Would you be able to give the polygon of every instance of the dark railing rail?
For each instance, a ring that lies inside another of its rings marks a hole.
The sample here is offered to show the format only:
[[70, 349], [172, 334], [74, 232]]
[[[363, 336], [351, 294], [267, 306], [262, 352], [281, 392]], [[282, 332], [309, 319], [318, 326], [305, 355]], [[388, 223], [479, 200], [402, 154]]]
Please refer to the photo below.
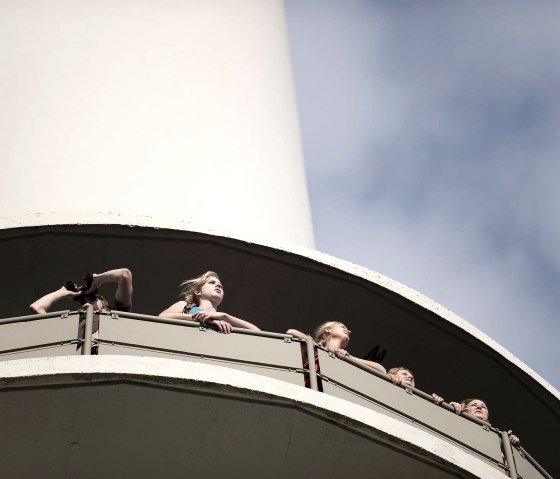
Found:
[[[440, 407], [433, 405], [431, 396], [420, 390], [402, 385], [398, 387], [393, 385], [389, 376], [366, 366], [351, 357], [340, 360], [330, 351], [313, 343], [310, 338], [304, 341], [285, 334], [234, 328], [231, 335], [213, 334], [199, 323], [120, 311], [102, 312], [89, 309], [78, 311], [64, 311], [0, 319], [0, 360], [80, 354], [119, 354], [164, 357], [200, 362], [224, 364], [231, 368], [240, 369], [311, 388], [364, 406], [427, 430], [454, 443], [512, 477], [553, 479], [523, 448], [512, 448], [506, 433], [494, 428], [490, 424], [467, 415], [457, 416], [452, 406], [445, 403]], [[100, 328], [92, 341], [94, 313], [100, 316]], [[85, 321], [84, 338], [78, 338], [78, 321]]]

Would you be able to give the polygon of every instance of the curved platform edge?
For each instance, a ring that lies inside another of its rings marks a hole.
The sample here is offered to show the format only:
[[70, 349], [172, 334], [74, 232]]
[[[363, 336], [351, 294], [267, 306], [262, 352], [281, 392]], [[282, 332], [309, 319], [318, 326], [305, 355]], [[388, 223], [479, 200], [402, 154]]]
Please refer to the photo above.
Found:
[[60, 386], [117, 382], [147, 384], [151, 387], [177, 388], [201, 392], [208, 395], [220, 395], [278, 404], [294, 408], [374, 440], [387, 443], [389, 447], [405, 450], [409, 454], [434, 463], [468, 477], [491, 479], [504, 477], [503, 473], [451, 443], [397, 420], [355, 404], [281, 381], [250, 373], [224, 367], [171, 359], [123, 356], [62, 356], [58, 357], [13, 360], [0, 362], [0, 390], [52, 387]]

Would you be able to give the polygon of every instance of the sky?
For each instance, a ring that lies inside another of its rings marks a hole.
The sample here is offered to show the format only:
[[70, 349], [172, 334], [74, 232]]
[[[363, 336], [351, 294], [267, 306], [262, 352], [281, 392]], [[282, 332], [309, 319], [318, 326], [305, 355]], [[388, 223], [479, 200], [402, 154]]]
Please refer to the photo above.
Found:
[[373, 269], [430, 297], [487, 333], [559, 390], [560, 386], [560, 293], [560, 213], [560, 161], [560, 29], [560, 2], [446, 1], [285, 0], [285, 4], [317, 250]]

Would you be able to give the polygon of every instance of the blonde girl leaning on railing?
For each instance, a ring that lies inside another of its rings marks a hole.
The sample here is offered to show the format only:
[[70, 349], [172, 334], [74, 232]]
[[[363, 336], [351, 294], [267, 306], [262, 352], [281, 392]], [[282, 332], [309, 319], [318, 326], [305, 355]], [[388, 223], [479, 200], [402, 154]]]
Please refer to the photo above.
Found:
[[222, 301], [224, 296], [224, 289], [217, 273], [208, 270], [207, 272], [197, 277], [185, 281], [179, 286], [182, 290], [181, 296], [181, 300], [173, 304], [159, 314], [160, 317], [196, 321], [213, 326], [223, 333], [230, 334], [233, 327], [255, 330], [261, 330], [256, 326], [249, 322], [233, 316], [227, 313], [218, 311], [218, 308]]
[[[314, 331], [311, 336], [314, 342], [334, 352], [336, 356], [342, 359], [346, 357], [351, 357], [346, 349], [349, 343], [351, 331], [343, 323], [335, 321], [330, 321], [319, 325]], [[385, 368], [378, 363], [351, 356], [352, 358], [365, 365], [375, 369], [386, 374]], [[295, 329], [289, 329], [286, 333], [304, 340], [309, 336]]]

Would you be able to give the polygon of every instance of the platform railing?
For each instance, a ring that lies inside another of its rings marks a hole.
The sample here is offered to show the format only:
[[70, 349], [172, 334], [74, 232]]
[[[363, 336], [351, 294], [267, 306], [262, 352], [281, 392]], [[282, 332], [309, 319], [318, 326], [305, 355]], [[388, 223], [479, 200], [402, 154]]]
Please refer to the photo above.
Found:
[[98, 341], [98, 353], [103, 355], [110, 354], [138, 354], [179, 359], [187, 359], [191, 361], [221, 365], [271, 377], [302, 386], [304, 372], [301, 359], [300, 345], [288, 335], [269, 332], [253, 331], [245, 329], [233, 328], [234, 335], [217, 334], [211, 329], [203, 326], [197, 322], [160, 318], [132, 313], [124, 313], [113, 311], [110, 318], [102, 318]]
[[[197, 322], [171, 319], [127, 312], [94, 312], [100, 319], [99, 331], [93, 333], [94, 311], [89, 308], [81, 311], [62, 311], [43, 314], [0, 319], [0, 361], [21, 358], [96, 354], [103, 355], [134, 355], [164, 357], [225, 366], [304, 386], [361, 405], [435, 434], [455, 444], [513, 478], [534, 479], [553, 479], [523, 448], [511, 447], [507, 434], [485, 422], [465, 414], [458, 416], [449, 404], [433, 405], [431, 396], [420, 390], [403, 385], [399, 387], [392, 384], [389, 376], [366, 366], [351, 357], [340, 360], [330, 351], [314, 344], [310, 339], [303, 341], [286, 334], [233, 328], [233, 334], [219, 334]], [[78, 324], [85, 323], [84, 338], [78, 338]]]
[[77, 336], [78, 322], [80, 315], [79, 311], [59, 311], [37, 315], [30, 315], [10, 318], [0, 319], [0, 360], [18, 359], [29, 357], [44, 357], [76, 354], [78, 347], [83, 343]]

